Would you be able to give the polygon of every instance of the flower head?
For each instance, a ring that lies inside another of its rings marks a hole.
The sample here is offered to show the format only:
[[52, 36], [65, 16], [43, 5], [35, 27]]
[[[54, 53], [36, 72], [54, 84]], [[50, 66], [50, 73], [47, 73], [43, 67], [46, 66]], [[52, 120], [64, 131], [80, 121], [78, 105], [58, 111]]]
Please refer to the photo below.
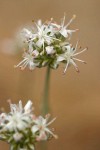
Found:
[[10, 143], [11, 149], [12, 150], [16, 149], [17, 150], [34, 150], [35, 143], [40, 141], [43, 140], [47, 140], [52, 136], [56, 138], [56, 136], [48, 127], [55, 119], [47, 123], [49, 117], [43, 118], [42, 116], [36, 117], [34, 113], [33, 112], [32, 101], [29, 100], [25, 106], [23, 108], [22, 104], [22, 100], [21, 102], [20, 100], [18, 105], [10, 103], [12, 102], [10, 101], [9, 100], [10, 106], [11, 111], [7, 114], [5, 113], [1, 113], [0, 116], [0, 140], [3, 140], [9, 143]]
[[8, 122], [5, 127], [5, 129], [10, 130], [8, 131], [18, 130], [16, 129], [21, 130], [23, 130], [29, 126], [28, 122], [31, 122], [32, 108], [32, 102], [29, 100], [23, 109], [22, 104], [22, 100], [21, 102], [20, 100], [18, 105], [10, 103], [11, 112], [10, 112], [8, 116], [7, 114], [6, 121]]
[[[44, 23], [40, 20], [34, 23], [33, 27], [30, 28], [32, 29], [28, 29], [24, 28], [21, 35], [24, 42], [26, 51], [24, 51], [23, 56], [23, 60], [15, 67], [20, 67], [21, 69], [22, 70], [26, 68], [27, 67], [31, 70], [33, 70], [38, 67], [40, 68], [42, 67], [49, 66], [50, 68], [57, 69], [61, 62], [63, 63], [67, 62], [67, 64], [64, 72], [66, 72], [67, 68], [68, 68], [69, 64], [73, 64], [77, 70], [78, 71], [77, 67], [74, 61], [76, 59], [72, 56], [75, 56], [73, 52], [77, 50], [73, 48], [69, 45], [71, 45], [70, 41], [72, 34], [73, 33], [77, 31], [79, 29], [75, 29], [73, 30], [69, 29], [69, 26], [73, 21], [76, 17], [76, 15], [73, 15], [73, 16], [67, 24], [65, 24], [65, 15], [63, 18], [60, 24], [55, 23], [55, 22], [52, 17], [51, 20]], [[70, 57], [71, 59], [68, 58]], [[73, 60], [72, 58], [73, 57]]]

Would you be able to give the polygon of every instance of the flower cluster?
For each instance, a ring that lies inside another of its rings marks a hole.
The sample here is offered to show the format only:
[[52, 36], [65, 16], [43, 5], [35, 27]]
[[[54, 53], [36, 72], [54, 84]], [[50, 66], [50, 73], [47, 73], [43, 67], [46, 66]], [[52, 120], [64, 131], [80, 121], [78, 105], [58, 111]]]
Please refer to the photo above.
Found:
[[35, 143], [43, 140], [47, 140], [53, 137], [57, 138], [57, 134], [56, 136], [48, 127], [55, 119], [55, 118], [49, 122], [48, 123], [50, 115], [46, 115], [46, 116], [44, 119], [42, 116], [36, 117], [34, 113], [33, 112], [32, 102], [29, 100], [23, 109], [22, 104], [22, 103], [20, 100], [18, 105], [14, 104], [11, 104], [11, 101], [10, 104], [11, 112], [9, 113], [1, 113], [0, 116], [0, 140], [3, 140], [9, 143], [10, 143], [11, 149], [12, 150], [34, 150]]
[[54, 22], [53, 17], [50, 21], [46, 21], [43, 25], [41, 20], [40, 19], [37, 23], [35, 22], [32, 28], [25, 28], [21, 31], [21, 35], [24, 45], [24, 47], [23, 60], [17, 65], [14, 67], [20, 67], [22, 70], [26, 68], [24, 67], [28, 67], [31, 70], [35, 69], [37, 67], [42, 68], [40, 67], [48, 66], [51, 68], [56, 69], [62, 61], [65, 65], [64, 74], [71, 63], [76, 69], [76, 71], [79, 71], [75, 61], [79, 61], [83, 63], [85, 63], [85, 62], [75, 57], [76, 56], [81, 53], [85, 51], [88, 48], [86, 48], [79, 52], [76, 52], [78, 48], [78, 41], [75, 47], [74, 48], [70, 42], [70, 40], [72, 33], [76, 32], [78, 29], [72, 30], [69, 29], [69, 26], [75, 18], [77, 16], [73, 15], [72, 19], [65, 25], [65, 15], [61, 22], [61, 24], [58, 24]]

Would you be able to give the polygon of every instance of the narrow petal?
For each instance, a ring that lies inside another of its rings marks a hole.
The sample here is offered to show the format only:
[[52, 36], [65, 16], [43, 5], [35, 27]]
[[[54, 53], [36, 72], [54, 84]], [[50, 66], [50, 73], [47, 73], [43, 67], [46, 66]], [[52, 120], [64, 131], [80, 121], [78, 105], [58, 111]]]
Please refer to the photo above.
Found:
[[33, 134], [36, 133], [39, 129], [37, 125], [34, 125], [32, 128], [32, 132]]
[[55, 138], [57, 139], [59, 137], [56, 135], [51, 131], [47, 128], [45, 128], [45, 131], [50, 134]]
[[46, 126], [48, 126], [53, 123], [56, 119], [57, 118], [53, 118], [49, 123], [48, 122]]
[[66, 60], [63, 56], [58, 56], [57, 58], [57, 62], [62, 62], [60, 61]]
[[26, 113], [30, 113], [32, 109], [32, 101], [30, 99], [25, 106], [24, 109]]

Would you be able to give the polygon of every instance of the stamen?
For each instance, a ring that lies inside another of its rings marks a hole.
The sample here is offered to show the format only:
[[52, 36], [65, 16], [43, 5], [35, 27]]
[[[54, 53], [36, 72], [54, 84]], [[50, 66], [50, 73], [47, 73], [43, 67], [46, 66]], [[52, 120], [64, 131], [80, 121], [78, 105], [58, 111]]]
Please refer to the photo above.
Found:
[[68, 61], [64, 70], [63, 74], [65, 74], [67, 70], [69, 63], [69, 61]]
[[56, 135], [51, 131], [47, 128], [44, 130], [46, 131], [52, 135], [55, 139], [58, 139], [58, 136]]
[[53, 122], [57, 119], [55, 118], [51, 120], [46, 126], [50, 126], [48, 125], [52, 124], [52, 122]]
[[53, 19], [52, 17], [50, 21], [46, 21], [46, 23], [48, 26], [52, 23]]
[[78, 73], [80, 72], [78, 67], [74, 61], [73, 60], [72, 58], [70, 61], [70, 63], [72, 63]]
[[76, 17], [76, 15], [73, 15], [73, 16], [70, 20], [66, 26], [66, 28], [69, 26]]
[[24, 70], [28, 63], [28, 59], [24, 64], [23, 63], [21, 67], [20, 65], [22, 71], [23, 70]]
[[73, 59], [81, 62], [85, 64], [88, 64], [84, 61], [76, 58], [73, 58]]
[[20, 65], [24, 63], [27, 59], [28, 58], [24, 59], [17, 65], [14, 65], [14, 68], [19, 67], [20, 67]]
[[65, 13], [62, 21], [61, 27], [63, 27], [65, 23]]
[[78, 46], [79, 40], [78, 40], [76, 44], [74, 52], [76, 51]]
[[87, 50], [89, 48], [86, 48], [81, 51], [77, 53], [73, 54], [73, 56], [79, 55], [80, 54]]

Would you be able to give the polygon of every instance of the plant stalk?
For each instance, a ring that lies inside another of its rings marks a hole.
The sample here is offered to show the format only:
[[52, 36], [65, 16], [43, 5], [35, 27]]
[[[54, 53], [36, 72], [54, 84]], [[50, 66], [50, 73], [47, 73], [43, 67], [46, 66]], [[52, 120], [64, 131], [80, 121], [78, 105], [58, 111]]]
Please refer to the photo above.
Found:
[[[44, 91], [43, 95], [42, 106], [42, 115], [44, 116], [49, 113], [47, 112], [50, 112], [49, 99], [49, 90], [50, 76], [50, 68], [48, 65], [46, 72], [46, 74], [44, 86], [44, 90], [43, 93]], [[43, 150], [47, 150], [47, 143], [43, 142], [41, 142], [40, 146], [42, 147], [39, 149]]]
[[49, 100], [49, 90], [50, 76], [50, 67], [48, 66], [47, 68], [45, 80], [44, 91], [43, 95], [42, 108], [42, 115], [44, 115], [44, 116], [50, 111]]

